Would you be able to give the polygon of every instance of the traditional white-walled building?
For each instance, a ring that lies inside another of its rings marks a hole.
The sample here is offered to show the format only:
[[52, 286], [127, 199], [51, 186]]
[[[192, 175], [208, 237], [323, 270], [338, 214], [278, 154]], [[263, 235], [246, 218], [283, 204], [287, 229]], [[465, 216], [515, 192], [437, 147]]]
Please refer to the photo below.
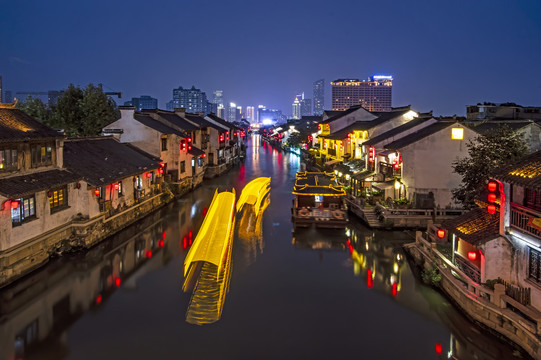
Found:
[[184, 119], [176, 113], [162, 110], [145, 110], [136, 113], [134, 107], [120, 107], [121, 118], [103, 129], [103, 133], [113, 135], [122, 142], [134, 145], [148, 153], [158, 157], [162, 160], [165, 174], [169, 175], [173, 183], [179, 185], [180, 191], [199, 185], [202, 181], [206, 166], [206, 154], [194, 142], [202, 143], [202, 137], [200, 127]]
[[419, 196], [428, 196], [434, 199], [434, 206], [443, 208], [457, 206], [452, 199], [451, 190], [457, 188], [461, 181], [461, 177], [453, 171], [452, 165], [454, 161], [468, 156], [467, 142], [474, 139], [480, 134], [452, 119], [441, 119], [427, 126], [385, 145], [384, 150], [378, 153], [378, 166], [379, 172], [386, 174], [387, 185], [379, 185], [386, 190], [386, 196], [395, 199], [406, 198], [410, 201]]

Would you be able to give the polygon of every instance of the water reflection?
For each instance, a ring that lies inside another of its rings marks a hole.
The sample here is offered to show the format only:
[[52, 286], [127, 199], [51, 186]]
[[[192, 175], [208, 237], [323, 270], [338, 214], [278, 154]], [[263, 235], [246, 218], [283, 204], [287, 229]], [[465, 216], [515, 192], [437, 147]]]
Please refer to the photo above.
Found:
[[[210, 324], [220, 320], [229, 286], [232, 267], [232, 239], [228, 237], [227, 249], [221, 268], [216, 265], [206, 261], [198, 261], [196, 265], [191, 266], [198, 266], [186, 276], [183, 288], [185, 292], [193, 291], [186, 313], [186, 322], [197, 325]], [[245, 204], [237, 218], [238, 237], [241, 251], [244, 255], [244, 259], [241, 263], [247, 266], [254, 262], [258, 253], [262, 253], [263, 249], [262, 217], [271, 200], [268, 192], [259, 203], [251, 204]]]
[[[39, 352], [41, 358], [63, 359], [68, 352], [65, 340], [61, 335], [66, 329], [87, 311], [98, 311], [119, 288], [136, 289], [138, 277], [163, 265], [165, 248], [168, 244], [168, 238], [161, 213], [157, 212], [136, 225], [128, 228], [108, 241], [93, 248], [85, 254], [71, 258], [65, 258], [54, 261], [41, 270], [4, 289], [0, 294], [0, 313], [2, 325], [0, 329], [0, 359], [23, 359]], [[47, 338], [47, 344], [42, 343]]]
[[242, 255], [243, 259], [241, 263], [246, 268], [255, 262], [258, 255], [263, 253], [264, 244], [263, 237], [263, 231], [262, 224], [263, 214], [270, 204], [270, 196], [267, 195], [264, 199], [257, 214], [254, 210], [252, 206], [245, 206], [244, 209], [238, 218], [238, 239], [239, 251]]
[[[440, 339], [438, 343], [427, 344], [435, 359], [453, 359], [468, 360], [472, 359], [492, 360], [514, 358], [513, 352], [506, 344], [500, 343], [467, 320], [457, 309], [438, 293], [415, 279], [410, 271], [410, 267], [401, 246], [405, 242], [409, 241], [408, 233], [390, 232], [375, 232], [361, 226], [352, 225], [342, 233], [321, 229], [308, 229], [294, 232], [293, 246], [298, 249], [308, 249], [316, 251], [323, 262], [325, 251], [343, 252], [346, 266], [351, 268], [353, 275], [360, 280], [359, 285], [367, 291], [384, 294], [397, 304], [420, 314], [424, 317], [442, 322], [450, 331], [450, 339]], [[407, 273], [407, 282], [404, 278]]]

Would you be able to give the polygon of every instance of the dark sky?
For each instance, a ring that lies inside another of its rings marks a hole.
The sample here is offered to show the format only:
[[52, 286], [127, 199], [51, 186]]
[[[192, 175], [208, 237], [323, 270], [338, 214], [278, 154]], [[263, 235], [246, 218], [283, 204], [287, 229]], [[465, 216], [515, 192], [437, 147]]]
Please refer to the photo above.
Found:
[[297, 91], [303, 91], [312, 98], [312, 82], [322, 77], [326, 82], [326, 105], [330, 104], [330, 81], [342, 77], [365, 79], [374, 74], [394, 75], [393, 106], [410, 104], [418, 111], [434, 110], [435, 114], [464, 114], [466, 105], [482, 101], [503, 102], [510, 101], [525, 105], [541, 105], [541, 0], [382, 0], [374, 1], [352, 0], [278, 0], [270, 1], [246, 0], [177, 0], [173, 1], [61, 0], [0, 0], [0, 69], [5, 89], [42, 91], [65, 88], [69, 83], [83, 86], [89, 83], [103, 83], [106, 90], [123, 91], [123, 101], [146, 93], [158, 98], [160, 107], [165, 108], [174, 87], [194, 85], [210, 94], [216, 89], [222, 89], [226, 100], [245, 106], [262, 104], [291, 113], [291, 104]]

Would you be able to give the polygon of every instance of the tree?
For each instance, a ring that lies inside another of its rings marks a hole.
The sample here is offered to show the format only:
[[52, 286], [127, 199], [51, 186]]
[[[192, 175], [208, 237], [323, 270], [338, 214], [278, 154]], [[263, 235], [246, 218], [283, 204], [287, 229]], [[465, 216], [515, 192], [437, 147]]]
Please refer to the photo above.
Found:
[[33, 98], [29, 96], [24, 102], [18, 102], [16, 106], [19, 109], [23, 111], [35, 119], [46, 125], [50, 125], [51, 118], [52, 114], [46, 105], [38, 98]]
[[522, 136], [507, 126], [499, 126], [499, 127], [475, 138], [467, 143], [469, 157], [455, 161], [452, 165], [454, 172], [462, 176], [462, 183], [458, 188], [452, 190], [452, 195], [454, 200], [462, 204], [464, 208], [469, 209], [474, 207], [475, 201], [479, 196], [492, 172], [497, 168], [509, 164], [514, 160], [527, 154], [528, 152], [528, 147]]
[[106, 96], [103, 92], [101, 88], [90, 84], [84, 89], [75, 86], [71, 83], [59, 99], [54, 109], [53, 119], [52, 123], [55, 128], [63, 128], [68, 136], [95, 136], [100, 134], [103, 127], [117, 120], [120, 116], [114, 101]]

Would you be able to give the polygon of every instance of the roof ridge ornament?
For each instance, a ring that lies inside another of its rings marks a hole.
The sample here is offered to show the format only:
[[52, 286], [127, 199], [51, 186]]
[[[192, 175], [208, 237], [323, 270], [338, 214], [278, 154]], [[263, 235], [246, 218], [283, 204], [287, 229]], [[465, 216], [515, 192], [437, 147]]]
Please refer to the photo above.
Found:
[[18, 99], [16, 98], [14, 98], [14, 101], [10, 103], [1, 103], [0, 101], [0, 108], [10, 109], [14, 109], [17, 103], [18, 103]]

